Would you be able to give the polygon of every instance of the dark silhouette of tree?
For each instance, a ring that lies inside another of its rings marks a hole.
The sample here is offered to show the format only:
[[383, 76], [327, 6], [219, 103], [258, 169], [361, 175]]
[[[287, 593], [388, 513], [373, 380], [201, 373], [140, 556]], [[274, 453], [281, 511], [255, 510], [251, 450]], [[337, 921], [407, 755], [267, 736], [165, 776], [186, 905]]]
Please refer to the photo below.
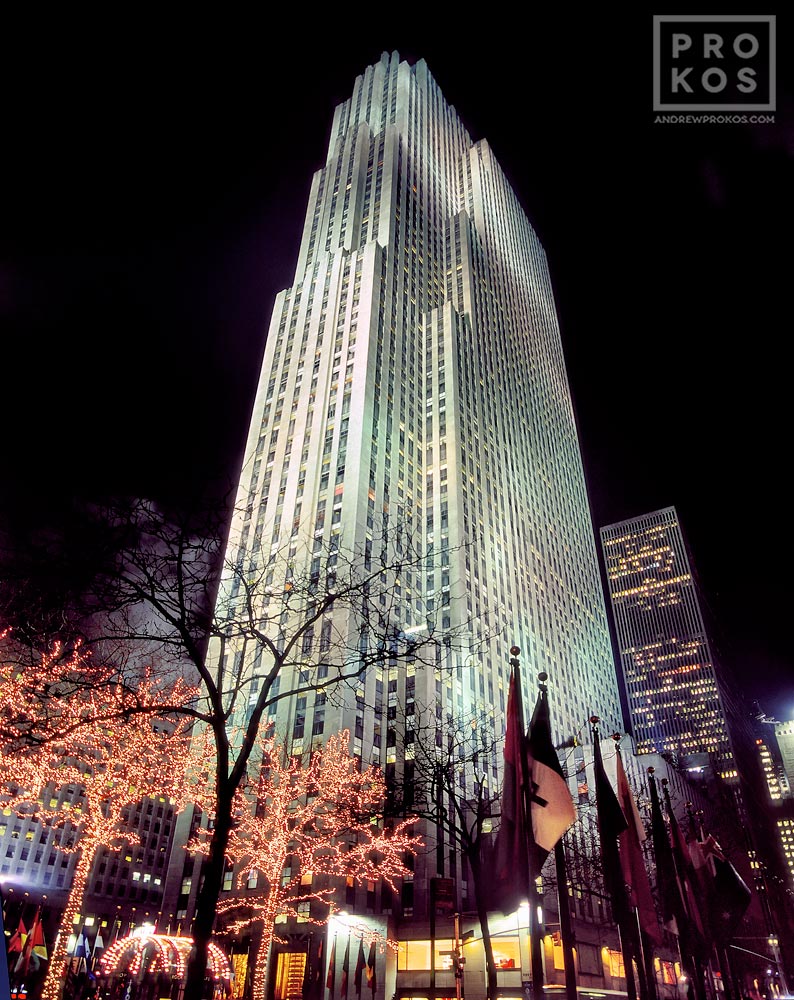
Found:
[[188, 967], [186, 993], [195, 998], [204, 994], [208, 942], [212, 933], [234, 819], [234, 797], [251, 770], [258, 768], [258, 747], [263, 726], [280, 701], [319, 691], [331, 698], [346, 685], [356, 686], [371, 667], [408, 660], [435, 670], [439, 650], [470, 649], [476, 631], [470, 622], [443, 631], [437, 627], [436, 613], [413, 612], [412, 627], [406, 628], [406, 609], [412, 596], [420, 597], [420, 577], [443, 557], [425, 554], [416, 542], [409, 514], [382, 523], [357, 550], [345, 550], [337, 533], [300, 534], [297, 525], [273, 528], [266, 546], [264, 530], [248, 531], [247, 512], [241, 512], [239, 536], [223, 539], [224, 514], [213, 508], [199, 516], [166, 517], [153, 503], [143, 502], [95, 509], [97, 568], [79, 594], [70, 591], [60, 604], [50, 599], [39, 633], [24, 594], [36, 593], [32, 575], [0, 596], [7, 619], [31, 645], [60, 634], [67, 649], [78, 637], [93, 654], [86, 662], [85, 683], [108, 661], [120, 666], [121, 682], [130, 682], [148, 665], [160, 676], [181, 676], [198, 691], [192, 702], [181, 709], [209, 739], [214, 756], [212, 780], [215, 818], [193, 925], [195, 947]]

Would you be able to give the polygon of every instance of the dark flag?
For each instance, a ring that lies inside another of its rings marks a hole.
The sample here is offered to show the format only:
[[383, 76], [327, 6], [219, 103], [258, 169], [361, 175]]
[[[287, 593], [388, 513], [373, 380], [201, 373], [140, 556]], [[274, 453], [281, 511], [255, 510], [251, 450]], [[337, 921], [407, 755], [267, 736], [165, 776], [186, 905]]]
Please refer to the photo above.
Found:
[[376, 947], [373, 940], [370, 945], [366, 969], [367, 983], [373, 994], [376, 990], [377, 983], [376, 980]]
[[324, 957], [325, 935], [323, 932], [320, 937], [319, 943], [317, 948], [316, 963], [313, 980], [313, 985], [312, 996], [322, 996], [322, 975], [324, 967]]
[[330, 997], [333, 997], [335, 982], [336, 948], [336, 934], [333, 941], [330, 955], [327, 975], [326, 980], [326, 987], [330, 992]]
[[348, 993], [349, 961], [350, 955], [350, 938], [348, 934], [348, 938], [343, 958], [341, 983], [340, 990], [340, 996], [346, 1000]]
[[605, 888], [611, 902], [614, 919], [619, 923], [624, 922], [628, 913], [628, 902], [618, 846], [618, 837], [628, 829], [628, 824], [617, 798], [604, 769], [598, 733], [594, 729], [594, 769], [597, 812]]
[[575, 821], [576, 813], [569, 787], [564, 777], [552, 740], [547, 692], [544, 684], [539, 692], [530, 725], [527, 744], [527, 764], [530, 777], [530, 807], [532, 834], [536, 852], [536, 863], [535, 874], [539, 873], [542, 864], [548, 854]]
[[310, 935], [309, 943], [307, 948], [307, 952], [302, 985], [302, 997], [306, 1000], [313, 995], [314, 975], [314, 967], [313, 963], [314, 955], [312, 945], [313, 935]]
[[359, 939], [359, 945], [358, 954], [354, 976], [354, 984], [357, 995], [360, 999], [362, 987], [362, 975], [366, 965], [363, 943], [363, 939]]
[[678, 935], [682, 929], [678, 925], [681, 914], [681, 904], [678, 895], [676, 873], [666, 827], [654, 778], [649, 773], [649, 786], [651, 801], [652, 823], [652, 841], [656, 868], [657, 882], [663, 919], [668, 928]]
[[713, 910], [715, 922], [715, 929], [722, 941], [727, 943], [732, 937], [751, 901], [751, 891], [728, 858], [714, 857], [715, 874], [715, 896]]
[[672, 808], [669, 792], [665, 786], [664, 792], [670, 828], [672, 852], [678, 879], [678, 884], [689, 924], [690, 948], [697, 957], [707, 958], [710, 947], [706, 923], [702, 918], [695, 888], [696, 880], [688, 845]]
[[627, 822], [627, 828], [619, 837], [619, 852], [624, 881], [629, 888], [629, 904], [636, 909], [641, 929], [655, 945], [663, 943], [641, 845], [646, 839], [646, 833], [635, 800], [628, 783], [619, 750], [616, 756], [617, 782], [617, 797]]
[[694, 841], [690, 846], [690, 853], [702, 892], [707, 902], [711, 930], [714, 938], [721, 946], [727, 945], [734, 933], [751, 900], [751, 891], [732, 864], [726, 857], [714, 837], [710, 835], [702, 841]]
[[511, 674], [509, 685], [504, 752], [504, 770], [500, 824], [494, 849], [494, 874], [493, 891], [494, 907], [505, 913], [513, 912], [526, 897], [529, 883], [528, 854], [530, 835], [525, 816], [524, 799], [524, 786], [527, 780], [521, 695], [515, 669]]

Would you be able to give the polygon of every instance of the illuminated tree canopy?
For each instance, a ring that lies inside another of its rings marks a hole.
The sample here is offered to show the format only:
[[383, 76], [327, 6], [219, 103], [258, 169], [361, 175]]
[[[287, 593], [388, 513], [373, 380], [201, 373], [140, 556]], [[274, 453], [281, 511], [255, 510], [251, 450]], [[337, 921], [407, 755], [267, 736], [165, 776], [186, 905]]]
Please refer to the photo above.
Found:
[[[396, 890], [398, 879], [412, 874], [405, 862], [422, 844], [411, 832], [414, 817], [384, 827], [380, 815], [387, 787], [380, 771], [372, 767], [362, 772], [349, 750], [350, 734], [346, 731], [331, 737], [324, 748], [315, 752], [306, 766], [295, 756], [285, 761], [283, 748], [271, 738], [264, 742], [261, 779], [247, 796], [238, 796], [237, 820], [230, 834], [227, 854], [235, 869], [234, 893], [219, 902], [219, 913], [246, 912], [228, 925], [232, 932], [257, 921], [262, 927], [262, 938], [254, 962], [254, 999], [261, 1000], [265, 995], [268, 958], [277, 919], [284, 915], [325, 922], [334, 909], [334, 899], [340, 878], [362, 883], [382, 879]], [[310, 912], [311, 903], [322, 904], [322, 915]], [[256, 888], [245, 890], [255, 880]]]

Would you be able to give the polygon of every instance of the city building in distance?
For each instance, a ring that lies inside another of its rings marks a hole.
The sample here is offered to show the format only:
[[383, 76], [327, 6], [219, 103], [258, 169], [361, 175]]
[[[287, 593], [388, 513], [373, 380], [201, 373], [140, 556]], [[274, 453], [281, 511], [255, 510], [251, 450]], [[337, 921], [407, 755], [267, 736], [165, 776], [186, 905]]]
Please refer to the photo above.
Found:
[[709, 766], [726, 779], [735, 778], [735, 761], [726, 719], [725, 691], [721, 687], [683, 534], [675, 507], [670, 507], [601, 528], [600, 534], [630, 723], [638, 753], [660, 752], [674, 755], [680, 765], [694, 769]]
[[[413, 66], [386, 52], [356, 80], [352, 96], [335, 110], [326, 160], [313, 178], [293, 284], [276, 297], [242, 469], [228, 551], [230, 571], [220, 593], [229, 606], [243, 598], [239, 575], [269, 577], [265, 602], [282, 601], [285, 618], [307, 613], [292, 597], [294, 579], [319, 579], [353, 558], [369, 573], [384, 552], [413, 551], [401, 572], [385, 570], [379, 627], [393, 637], [395, 654], [372, 666], [351, 686], [315, 690], [316, 651], [367, 651], [376, 637], [366, 629], [350, 637], [349, 612], [329, 611], [303, 646], [304, 663], [280, 680], [280, 690], [304, 689], [273, 704], [271, 718], [287, 755], [304, 755], [336, 732], [349, 729], [352, 754], [383, 769], [389, 784], [404, 788], [417, 761], [410, 744], [423, 738], [421, 719], [433, 719], [432, 732], [477, 717], [478, 732], [498, 748], [486, 765], [490, 788], [499, 791], [511, 645], [521, 647], [525, 706], [534, 704], [538, 672], [547, 671], [556, 741], [589, 740], [587, 718], [596, 710], [608, 732], [620, 727], [621, 711], [580, 450], [545, 252], [486, 140], [474, 141], [421, 60]], [[411, 922], [413, 938], [430, 917], [431, 879], [451, 881], [449, 910], [474, 911], [472, 892], [461, 857], [442, 829], [423, 825], [427, 846], [397, 899], [376, 884], [347, 894], [348, 911], [395, 925]], [[258, 651], [241, 644], [232, 657], [236, 677], [255, 694]], [[406, 646], [432, 633], [454, 639], [438, 644], [434, 660], [406, 655]], [[465, 770], [460, 776], [461, 795], [472, 789]], [[511, 972], [520, 991], [520, 961]]]
[[658, 753], [707, 789], [712, 802], [722, 805], [724, 820], [718, 832], [746, 883], [756, 890], [747, 918], [763, 936], [774, 936], [786, 928], [785, 903], [778, 890], [779, 858], [770, 803], [781, 796], [781, 786], [766, 743], [757, 737], [750, 707], [730, 684], [715, 656], [684, 536], [676, 509], [672, 506], [600, 528], [601, 541], [630, 725], [639, 754]]

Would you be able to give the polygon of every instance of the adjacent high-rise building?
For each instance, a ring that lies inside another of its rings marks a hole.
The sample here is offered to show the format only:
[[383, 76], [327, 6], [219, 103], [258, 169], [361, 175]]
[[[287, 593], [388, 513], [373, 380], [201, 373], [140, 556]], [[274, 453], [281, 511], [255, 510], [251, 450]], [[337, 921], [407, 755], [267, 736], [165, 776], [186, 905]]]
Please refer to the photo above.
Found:
[[675, 507], [670, 507], [601, 528], [601, 540], [631, 727], [639, 753], [660, 752], [672, 753], [684, 765], [716, 764], [724, 778], [735, 778], [735, 764], [726, 719], [726, 708], [681, 526]]
[[[351, 750], [365, 764], [376, 763], [398, 785], [412, 773], [415, 742], [449, 725], [478, 716], [480, 733], [499, 741], [504, 732], [511, 645], [521, 647], [525, 705], [534, 703], [537, 673], [549, 673], [554, 729], [559, 741], [588, 738], [587, 718], [597, 710], [609, 732], [620, 725], [620, 705], [579, 444], [545, 252], [487, 142], [473, 140], [421, 60], [413, 66], [386, 52], [355, 81], [352, 97], [335, 110], [326, 161], [314, 175], [293, 283], [275, 301], [239, 485], [222, 600], [247, 598], [246, 580], [262, 580], [267, 588], [259, 613], [276, 642], [283, 641], [295, 616], [318, 613], [317, 599], [294, 584], [298, 580], [323, 582], [354, 554], [366, 572], [410, 549], [403, 571], [384, 571], [380, 596], [351, 637], [351, 609], [327, 611], [301, 641], [302, 662], [280, 679], [280, 692], [301, 690], [272, 706], [271, 718], [288, 754], [302, 754], [343, 728], [351, 732]], [[459, 853], [441, 831], [425, 829], [432, 849], [416, 858], [415, 876], [395, 902], [373, 886], [347, 903], [362, 912], [427, 916], [430, 878], [451, 879], [454, 906], [474, 909]], [[316, 657], [356, 657], [392, 636], [394, 656], [373, 663], [351, 688], [314, 690]], [[255, 697], [261, 645], [249, 642], [228, 660]], [[455, 639], [438, 643], [433, 657], [404, 655], [407, 644], [431, 633]], [[499, 789], [501, 750], [485, 765], [490, 787]]]
[[783, 722], [776, 722], [775, 727], [775, 736], [781, 758], [789, 795], [794, 795], [794, 720]]

